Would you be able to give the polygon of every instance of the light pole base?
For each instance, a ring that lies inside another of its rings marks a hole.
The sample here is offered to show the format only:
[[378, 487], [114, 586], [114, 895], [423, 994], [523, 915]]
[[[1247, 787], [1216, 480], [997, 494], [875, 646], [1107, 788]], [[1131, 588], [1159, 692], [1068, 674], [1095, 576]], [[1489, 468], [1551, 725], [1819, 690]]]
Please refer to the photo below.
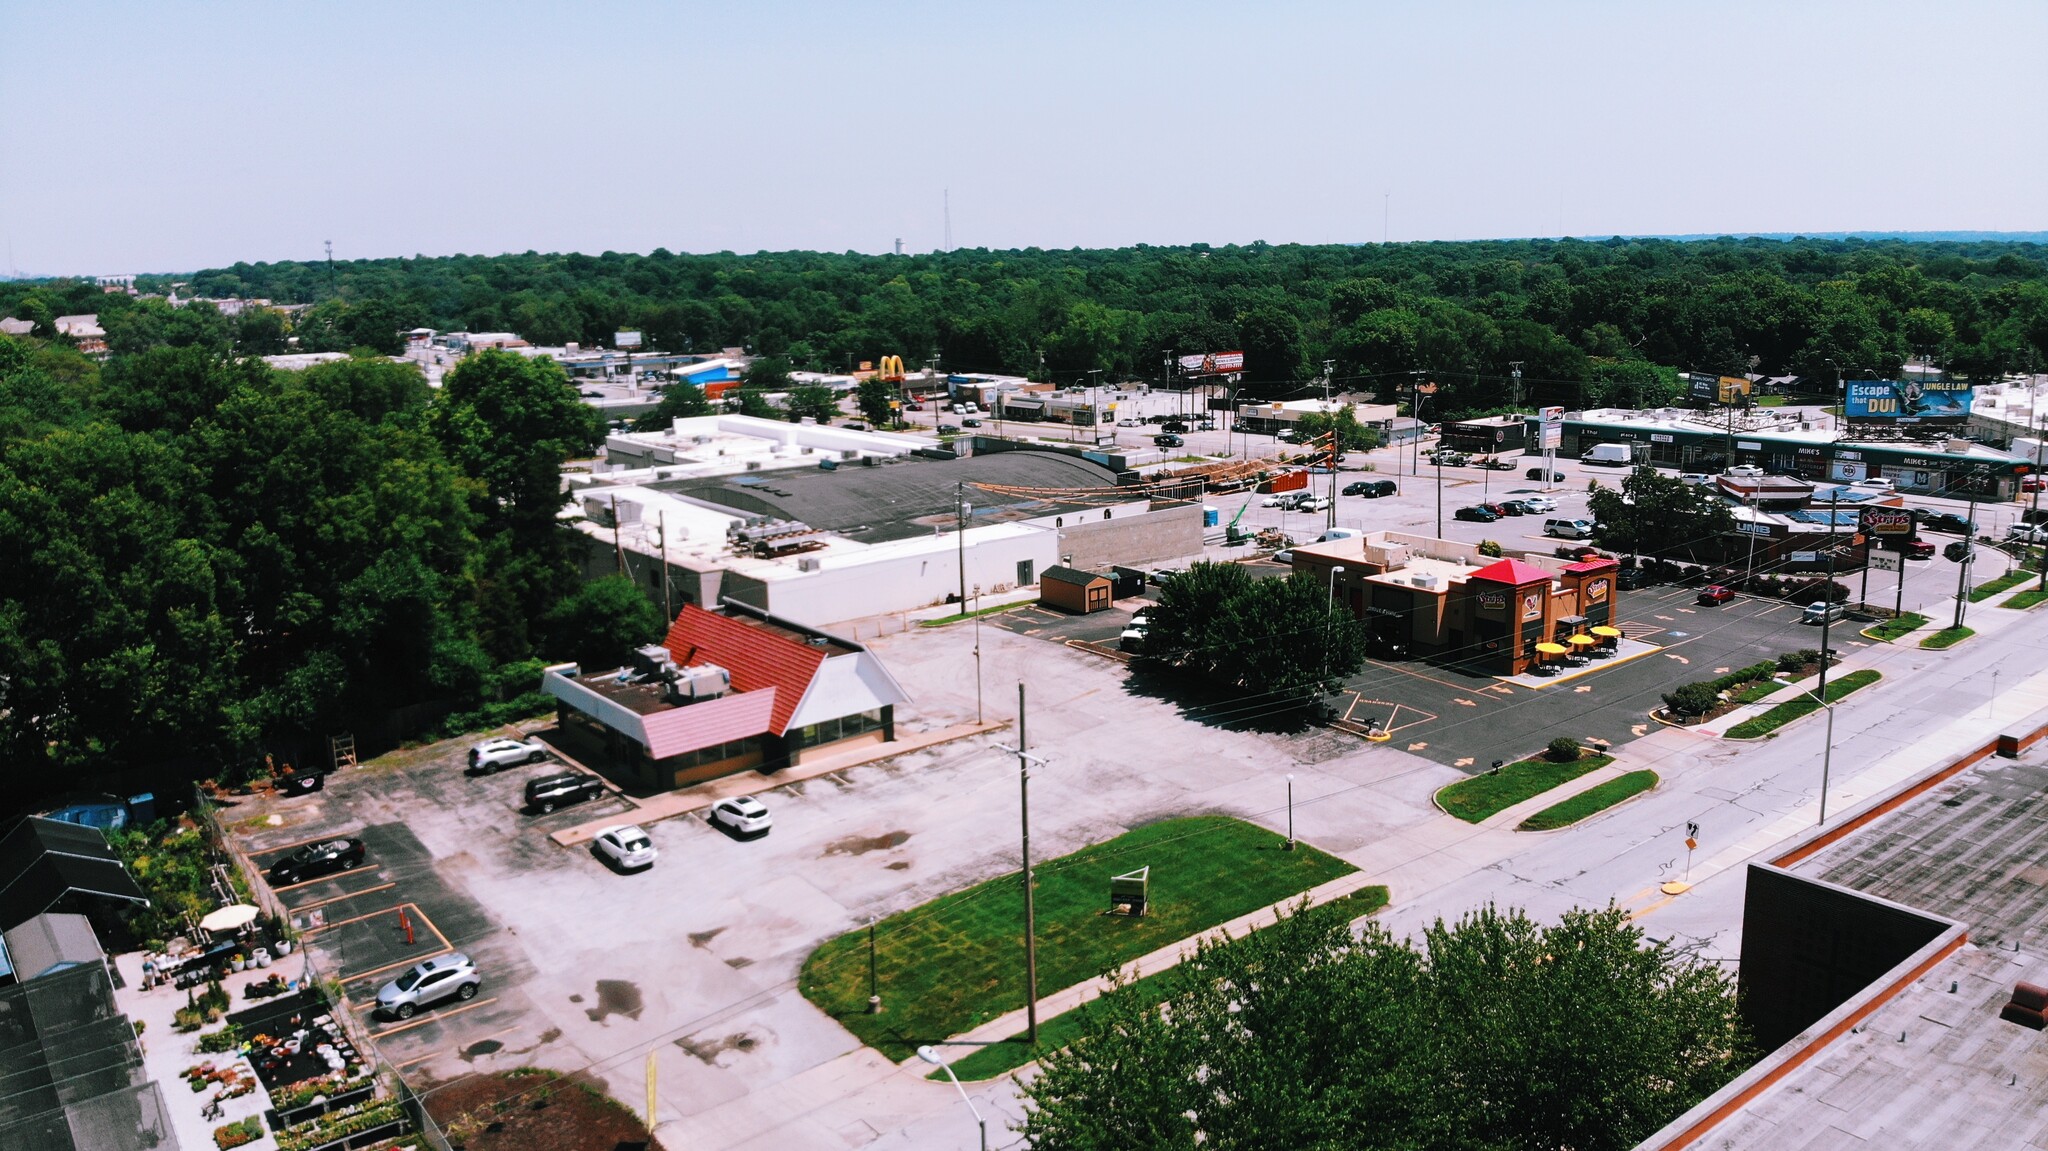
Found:
[[1667, 895], [1678, 895], [1690, 890], [1692, 886], [1690, 883], [1682, 881], [1669, 881], [1660, 885], [1660, 891]]
[[872, 1015], [881, 1014], [883, 1010], [882, 999], [877, 995], [869, 997], [867, 1005], [867, 1013]]

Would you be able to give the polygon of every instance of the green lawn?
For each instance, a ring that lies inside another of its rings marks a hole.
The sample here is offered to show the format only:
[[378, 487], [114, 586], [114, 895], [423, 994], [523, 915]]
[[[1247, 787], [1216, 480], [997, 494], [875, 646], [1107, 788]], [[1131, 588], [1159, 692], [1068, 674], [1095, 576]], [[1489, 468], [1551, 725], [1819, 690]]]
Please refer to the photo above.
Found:
[[[1794, 720], [1818, 710], [1821, 704], [1809, 693], [1781, 704], [1760, 715], [1732, 727], [1725, 733], [1728, 738], [1747, 739], [1760, 737]], [[1851, 693], [1880, 679], [1882, 674], [1876, 670], [1866, 669], [1848, 673], [1828, 683], [1825, 694], [1830, 704]]]
[[1967, 627], [1950, 627], [1932, 634], [1921, 640], [1920, 645], [1924, 649], [1941, 650], [1950, 647], [1973, 635], [1975, 630]]
[[1980, 602], [2018, 586], [2033, 577], [2034, 573], [2017, 568], [2003, 575], [1976, 586], [1969, 594], [1970, 602]]
[[1575, 823], [1654, 787], [1660, 779], [1655, 771], [1638, 770], [1595, 786], [1581, 793], [1534, 814], [1520, 824], [1518, 830], [1533, 831], [1557, 829]]
[[1767, 679], [1750, 682], [1730, 691], [1729, 697], [1732, 702], [1743, 704], [1758, 702], [1779, 690], [1784, 686]]
[[2048, 598], [2048, 590], [2036, 588], [2018, 593], [2007, 600], [1999, 606], [2016, 609], [2028, 609]]
[[[1064, 989], [1230, 919], [1282, 901], [1356, 868], [1303, 844], [1290, 853], [1276, 833], [1221, 815], [1158, 822], [1070, 855], [1035, 865], [1038, 983], [1041, 994]], [[877, 973], [884, 1014], [868, 1015], [868, 932], [861, 928], [824, 943], [806, 960], [800, 978], [804, 995], [890, 1059], [907, 1058], [919, 1044], [941, 1042], [1025, 1004], [1021, 885], [1013, 872], [880, 921], [877, 931]], [[1140, 918], [1107, 915], [1109, 878], [1150, 866], [1150, 914]]]
[[1928, 618], [1917, 613], [1908, 612], [1865, 629], [1861, 632], [1866, 637], [1884, 642], [1890, 642], [1924, 626], [1929, 622]]
[[1505, 765], [1498, 774], [1482, 774], [1447, 786], [1436, 794], [1437, 804], [1450, 814], [1471, 823], [1477, 823], [1503, 810], [1612, 762], [1613, 757], [1602, 754], [1587, 754], [1572, 763], [1557, 763], [1540, 756]]
[[[953, 1071], [961, 1080], [985, 1080], [994, 1078], [1069, 1044], [1082, 1030], [1084, 1015], [1080, 1010], [1072, 1010], [1040, 1021], [1038, 1046], [1027, 1044], [1023, 1031], [1007, 1039], [980, 1048], [952, 1063]], [[1368, 886], [1331, 901], [1334, 906], [1349, 905], [1354, 918], [1371, 914], [1388, 904], [1389, 892], [1385, 886]], [[1137, 996], [1149, 1006], [1155, 1006], [1171, 993], [1170, 969], [1147, 975], [1122, 989], [1117, 994]], [[942, 1081], [946, 1078], [944, 1070], [935, 1070], [926, 1077]]]
[[1020, 605], [1013, 603], [1005, 603], [979, 609], [921, 621], [918, 626], [927, 628], [938, 627], [971, 619], [978, 615], [984, 616], [1006, 612]]

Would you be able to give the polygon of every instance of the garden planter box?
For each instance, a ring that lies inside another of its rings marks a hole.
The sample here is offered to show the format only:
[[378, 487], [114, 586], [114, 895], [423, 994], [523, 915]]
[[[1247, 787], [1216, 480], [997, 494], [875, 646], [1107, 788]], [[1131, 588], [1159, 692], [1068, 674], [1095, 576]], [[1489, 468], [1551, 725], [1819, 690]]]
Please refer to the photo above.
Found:
[[403, 1120], [395, 1120], [388, 1123], [324, 1144], [309, 1149], [309, 1151], [356, 1151], [360, 1149], [373, 1147], [379, 1143], [395, 1138], [405, 1133], [408, 1124]]
[[320, 1102], [304, 1104], [287, 1110], [272, 1109], [267, 1115], [271, 1130], [281, 1130], [322, 1116], [333, 1110], [353, 1105], [369, 1099], [375, 1091], [375, 1084], [368, 1084]]

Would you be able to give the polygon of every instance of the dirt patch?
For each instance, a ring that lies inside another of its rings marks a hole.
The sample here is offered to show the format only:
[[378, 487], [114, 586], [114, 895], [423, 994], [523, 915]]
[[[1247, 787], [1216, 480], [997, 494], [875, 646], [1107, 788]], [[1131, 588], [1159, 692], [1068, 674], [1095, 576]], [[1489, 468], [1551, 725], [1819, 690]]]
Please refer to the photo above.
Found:
[[744, 1031], [714, 1040], [694, 1040], [687, 1037], [675, 1039], [675, 1045], [707, 1065], [715, 1065], [717, 1056], [726, 1051], [750, 1052], [759, 1042]]
[[586, 1010], [586, 1015], [591, 1021], [603, 1023], [606, 1019], [615, 1014], [638, 1020], [644, 1006], [642, 994], [636, 983], [626, 981], [612, 980], [601, 980], [596, 983], [597, 1005]]
[[725, 931], [727, 927], [720, 927], [706, 931], [690, 933], [688, 937], [693, 946], [701, 949], [707, 947], [712, 940]]
[[911, 865], [910, 861], [900, 860], [885, 865], [886, 869], [894, 871], [898, 871], [907, 870]]
[[733, 957], [724, 961], [730, 968], [739, 969], [752, 965], [754, 961], [746, 957]]
[[824, 848], [823, 856], [840, 855], [859, 856], [873, 851], [894, 849], [910, 839], [910, 833], [902, 830], [896, 830], [876, 836], [848, 836], [831, 842]]
[[439, 1088], [426, 1097], [428, 1110], [459, 1151], [615, 1151], [630, 1147], [659, 1151], [660, 1147], [630, 1110], [588, 1084], [547, 1073], [526, 1071], [468, 1077]]

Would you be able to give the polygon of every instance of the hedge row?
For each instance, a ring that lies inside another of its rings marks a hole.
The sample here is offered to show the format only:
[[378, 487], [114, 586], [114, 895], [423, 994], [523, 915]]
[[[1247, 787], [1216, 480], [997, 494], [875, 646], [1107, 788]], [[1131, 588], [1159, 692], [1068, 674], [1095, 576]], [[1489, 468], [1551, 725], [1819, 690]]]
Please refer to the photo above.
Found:
[[1714, 679], [1684, 684], [1662, 696], [1666, 710], [1671, 714], [1683, 718], [1697, 718], [1707, 714], [1720, 703], [1723, 693], [1747, 684], [1767, 679], [1778, 673], [1792, 674], [1820, 661], [1821, 653], [1816, 649], [1801, 649], [1781, 654], [1773, 660], [1762, 661]]

